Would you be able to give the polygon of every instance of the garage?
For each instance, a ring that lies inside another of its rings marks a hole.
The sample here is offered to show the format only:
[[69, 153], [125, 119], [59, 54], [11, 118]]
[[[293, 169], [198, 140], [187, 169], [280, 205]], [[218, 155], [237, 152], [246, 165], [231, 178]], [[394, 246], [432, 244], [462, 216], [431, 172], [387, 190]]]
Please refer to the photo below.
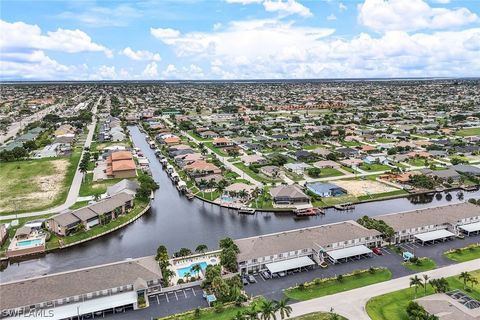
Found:
[[281, 261], [265, 264], [266, 267], [272, 274], [281, 272], [286, 271], [298, 269], [308, 267], [315, 265], [315, 262], [307, 256], [302, 256], [304, 257], [300, 257]]
[[436, 240], [437, 241], [444, 241], [448, 240], [453, 237], [455, 237], [455, 234], [445, 229], [440, 229], [442, 230], [437, 230], [423, 233], [414, 235], [415, 239], [421, 243], [423, 245], [424, 245], [428, 243], [434, 244]]
[[358, 260], [364, 257], [368, 257], [372, 256], [373, 252], [369, 248], [364, 245], [355, 246], [336, 250], [329, 251], [326, 253], [328, 257], [332, 263], [346, 262], [350, 259], [356, 259]]
[[465, 225], [459, 226], [459, 230], [460, 229], [469, 236], [472, 234], [480, 234], [480, 222], [476, 222], [476, 223], [467, 224]]

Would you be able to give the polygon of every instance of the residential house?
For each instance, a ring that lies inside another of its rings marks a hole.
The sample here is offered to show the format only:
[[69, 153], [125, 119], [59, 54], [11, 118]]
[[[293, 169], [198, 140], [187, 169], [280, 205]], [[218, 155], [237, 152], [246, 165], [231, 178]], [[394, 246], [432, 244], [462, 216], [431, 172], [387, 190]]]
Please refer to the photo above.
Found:
[[302, 190], [300, 186], [296, 185], [283, 185], [272, 188], [270, 191], [272, 197], [275, 204], [281, 204], [279, 205], [290, 204], [306, 204], [310, 203], [310, 197], [305, 194]]

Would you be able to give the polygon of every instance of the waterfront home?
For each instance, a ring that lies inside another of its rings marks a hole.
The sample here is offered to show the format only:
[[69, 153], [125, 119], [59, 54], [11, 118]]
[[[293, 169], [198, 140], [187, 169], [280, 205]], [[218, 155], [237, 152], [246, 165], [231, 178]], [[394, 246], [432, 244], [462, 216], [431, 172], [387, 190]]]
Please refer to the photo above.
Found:
[[419, 241], [422, 243], [429, 241], [441, 240], [453, 237], [459, 234], [465, 230], [476, 231], [480, 230], [480, 206], [468, 203], [457, 204], [399, 213], [383, 215], [372, 217], [376, 220], [382, 220], [388, 225], [394, 229], [395, 233], [391, 240], [394, 243], [398, 243], [410, 241]]
[[175, 156], [174, 160], [177, 165], [182, 168], [185, 166], [190, 164], [196, 161], [203, 160], [204, 160], [204, 156], [199, 153], [189, 153], [187, 154], [183, 154]]
[[381, 242], [380, 232], [368, 229], [353, 221], [342, 222], [312, 227], [257, 236], [234, 240], [240, 251], [237, 258], [240, 273], [246, 273], [268, 269], [275, 267], [276, 273], [320, 263], [327, 259], [334, 263], [354, 256], [360, 256], [372, 254], [370, 248], [379, 246]]
[[281, 185], [270, 190], [270, 194], [272, 197], [275, 204], [283, 205], [288, 204], [310, 204], [310, 197], [304, 193], [299, 185]]
[[178, 144], [182, 141], [181, 140], [179, 137], [175, 136], [171, 136], [164, 139], [163, 138], [163, 143], [169, 146]]
[[45, 240], [46, 236], [44, 232], [32, 227], [28, 226], [22, 226], [16, 230], [15, 234], [11, 240], [6, 253], [7, 257], [13, 257], [25, 255], [29, 254], [40, 253], [45, 251]]
[[137, 309], [149, 306], [149, 296], [162, 292], [161, 284], [162, 274], [158, 264], [152, 256], [143, 258], [133, 259], [48, 275], [4, 283], [0, 284], [0, 308], [4, 314], [14, 314], [13, 312], [22, 312], [26, 315], [35, 312], [40, 312], [45, 315], [51, 315], [50, 319], [69, 319], [83, 316], [90, 318], [104, 316], [109, 313], [114, 313], [114, 310]]
[[323, 183], [318, 182], [314, 183], [310, 183], [306, 185], [307, 190], [321, 197], [330, 197], [339, 196], [347, 194], [346, 190], [334, 184], [330, 183]]
[[205, 161], [203, 160], [198, 160], [194, 162], [185, 166], [184, 168], [186, 172], [190, 175], [195, 177], [208, 175], [211, 174], [220, 174], [221, 172], [220, 168], [213, 164]]
[[101, 218], [105, 221], [109, 221], [126, 212], [133, 207], [133, 195], [126, 192], [121, 192], [94, 204], [76, 210], [71, 212], [66, 212], [55, 215], [46, 220], [46, 228], [60, 236], [65, 236], [75, 232], [80, 224], [87, 230], [101, 223]]
[[117, 151], [111, 153], [111, 155], [107, 157], [106, 164], [107, 164], [106, 171], [107, 176], [111, 178], [127, 178], [136, 176], [136, 165], [133, 159], [132, 151]]

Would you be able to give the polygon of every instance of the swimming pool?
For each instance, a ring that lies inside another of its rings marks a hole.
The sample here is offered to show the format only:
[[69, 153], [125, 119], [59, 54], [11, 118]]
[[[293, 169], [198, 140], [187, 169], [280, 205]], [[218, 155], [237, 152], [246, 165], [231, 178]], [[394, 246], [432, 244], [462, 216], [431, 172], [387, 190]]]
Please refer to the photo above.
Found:
[[207, 268], [208, 264], [205, 262], [201, 262], [199, 263], [195, 263], [189, 266], [183, 268], [177, 269], [177, 273], [180, 278], [184, 278], [184, 277], [187, 272], [190, 273], [191, 276], [195, 276], [197, 275], [192, 269], [193, 266], [198, 265], [199, 265], [202, 270], [204, 270]]
[[43, 240], [41, 239], [33, 239], [29, 240], [18, 241], [15, 246], [19, 247], [32, 246], [41, 244]]
[[233, 202], [236, 200], [232, 197], [228, 196], [222, 196], [221, 199], [223, 202]]

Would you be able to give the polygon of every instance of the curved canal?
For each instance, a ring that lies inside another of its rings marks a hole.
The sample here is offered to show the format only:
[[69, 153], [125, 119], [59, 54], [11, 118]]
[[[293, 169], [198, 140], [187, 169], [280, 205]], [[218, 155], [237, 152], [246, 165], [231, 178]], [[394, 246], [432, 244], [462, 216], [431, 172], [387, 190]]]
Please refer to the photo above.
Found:
[[[180, 196], [146, 142], [144, 134], [136, 127], [128, 127], [135, 145], [141, 149], [150, 162], [150, 167], [154, 178], [161, 186], [156, 192], [151, 211], [130, 225], [109, 235], [71, 248], [50, 253], [40, 257], [20, 262], [11, 263], [0, 275], [1, 282], [57, 272], [111, 262], [127, 258], [144, 256], [154, 254], [159, 244], [167, 245], [171, 254], [184, 246], [193, 250], [199, 244], [205, 244], [210, 248], [216, 248], [219, 239], [226, 237], [239, 238], [353, 219], [354, 220], [364, 215], [370, 216], [436, 206], [443, 204], [461, 202], [453, 191], [451, 200], [447, 201], [445, 194], [441, 197], [429, 196], [419, 196], [412, 198], [403, 198], [359, 204], [351, 211], [345, 212], [328, 209], [325, 215], [302, 218], [297, 218], [288, 213], [257, 213], [253, 215], [238, 215], [235, 210], [226, 209], [198, 200], [190, 201]], [[480, 197], [480, 191], [464, 193], [464, 199]]]

